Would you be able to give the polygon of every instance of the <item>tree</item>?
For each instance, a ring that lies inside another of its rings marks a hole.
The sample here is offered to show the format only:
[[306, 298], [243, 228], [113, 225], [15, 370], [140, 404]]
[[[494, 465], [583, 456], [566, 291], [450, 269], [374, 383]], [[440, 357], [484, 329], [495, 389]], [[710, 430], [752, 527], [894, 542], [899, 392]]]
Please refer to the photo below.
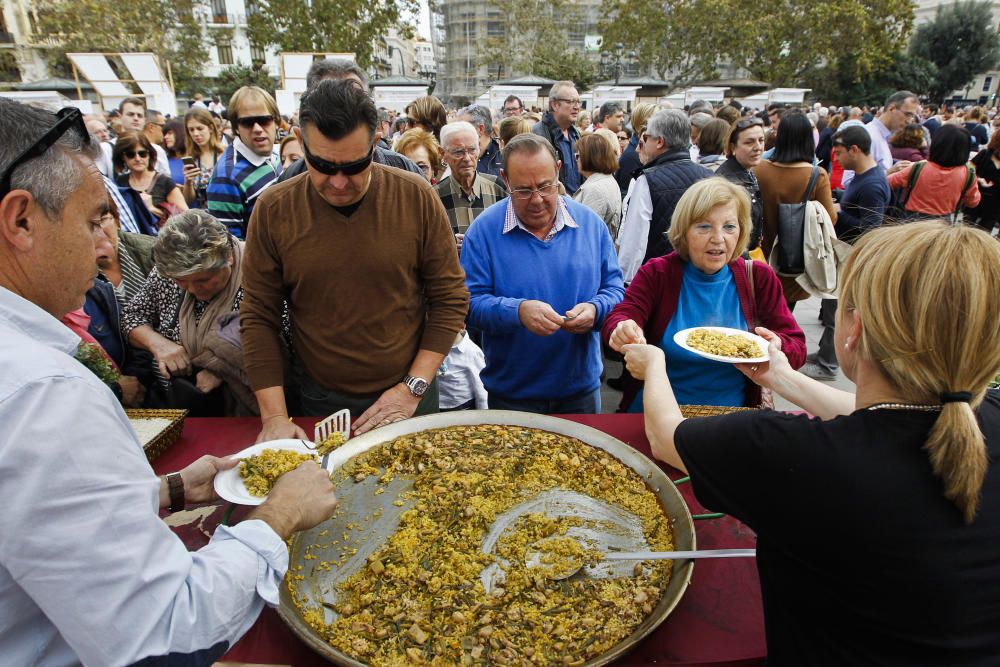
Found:
[[354, 52], [357, 63], [363, 67], [370, 66], [374, 41], [393, 27], [405, 36], [411, 35], [413, 28], [402, 18], [419, 11], [419, 0], [314, 0], [307, 2], [300, 0], [258, 0], [247, 19], [250, 43], [258, 47], [273, 46], [282, 51], [299, 52]]
[[1000, 38], [994, 28], [991, 13], [992, 2], [958, 1], [947, 7], [939, 6], [934, 20], [919, 27], [911, 43], [909, 51], [910, 55], [930, 61], [936, 66], [936, 75], [930, 86], [925, 91], [932, 100], [943, 100], [953, 91], [966, 87], [978, 73], [994, 68], [1000, 60]]
[[606, 18], [601, 24], [603, 44], [623, 43], [627, 50], [635, 50], [640, 67], [644, 70], [653, 69], [661, 79], [668, 81], [675, 88], [682, 88], [696, 80], [714, 78], [717, 74], [717, 64], [723, 54], [729, 30], [728, 17], [739, 5], [732, 0], [668, 0], [664, 3], [626, 0], [613, 0]]
[[813, 89], [813, 94], [822, 99], [844, 104], [877, 106], [882, 105], [888, 96], [899, 90], [910, 90], [918, 93], [927, 89], [936, 74], [936, 66], [927, 60], [899, 51], [893, 55], [891, 62], [863, 77], [856, 78], [851, 75], [852, 68], [850, 62], [853, 54], [848, 53], [825, 66], [811, 72], [806, 79], [806, 84]]
[[558, 80], [572, 80], [581, 88], [589, 87], [595, 79], [595, 66], [584, 53], [570, 46], [568, 34], [571, 27], [580, 27], [582, 32], [583, 18], [578, 8], [568, 0], [490, 0], [489, 5], [504, 18], [498, 26], [503, 32], [480, 41], [479, 55], [482, 61], [511, 77], [522, 75], [532, 75]]
[[232, 65], [221, 70], [215, 82], [215, 92], [227, 105], [229, 99], [238, 88], [245, 86], [259, 86], [273, 96], [275, 89], [275, 82], [264, 70], [240, 65]]
[[748, 71], [752, 77], [777, 85], [796, 85], [811, 71], [850, 50], [854, 57], [840, 61], [854, 79], [865, 75], [886, 64], [905, 41], [913, 22], [914, 5], [912, 0], [838, 0], [834, 2], [815, 2], [811, 0], [668, 0], [663, 3], [636, 3], [629, 0], [615, 0], [608, 18], [602, 25], [605, 42], [618, 41], [637, 51], [642, 65], [651, 67], [676, 87], [683, 87], [694, 80], [714, 77], [719, 63], [728, 62]]
[[42, 36], [55, 40], [58, 45], [49, 49], [47, 56], [50, 66], [64, 72], [68, 63], [64, 54], [74, 52], [151, 52], [159, 56], [163, 67], [169, 62], [177, 91], [187, 91], [200, 75], [203, 64], [208, 58], [203, 27], [193, 17], [191, 0], [133, 0], [116, 4], [112, 10], [102, 0], [38, 0], [38, 29]]

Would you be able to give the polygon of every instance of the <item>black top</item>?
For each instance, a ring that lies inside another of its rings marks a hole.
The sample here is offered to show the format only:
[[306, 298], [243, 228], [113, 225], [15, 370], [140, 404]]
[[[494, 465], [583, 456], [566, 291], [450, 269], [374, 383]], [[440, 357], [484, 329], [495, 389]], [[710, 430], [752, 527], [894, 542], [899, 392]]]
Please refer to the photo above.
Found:
[[[770, 665], [949, 665], [1000, 665], [1000, 468], [991, 465], [985, 480], [979, 514], [971, 526], [965, 525], [957, 508], [947, 499], [922, 447], [938, 413], [882, 409], [855, 413], [828, 421], [771, 411], [749, 412], [683, 421], [675, 433], [677, 448], [692, 477], [694, 492], [703, 506], [735, 516], [758, 533], [758, 557]], [[978, 413], [992, 461], [1000, 455], [1000, 394], [991, 391]]]
[[[177, 186], [175, 182], [168, 176], [158, 173], [154, 177], [149, 193], [152, 196], [153, 206], [159, 206], [165, 202], [167, 197]], [[128, 172], [117, 177], [116, 182], [119, 186], [126, 187], [131, 187]]]
[[751, 213], [752, 229], [748, 247], [748, 251], [759, 247], [763, 222], [763, 200], [756, 176], [752, 170], [745, 169], [734, 156], [729, 156], [725, 162], [716, 170], [715, 175], [723, 177], [732, 182], [743, 186], [750, 197], [751, 203]]
[[891, 195], [885, 172], [880, 164], [876, 164], [862, 174], [856, 174], [848, 185], [840, 202], [841, 206], [835, 230], [839, 239], [853, 244], [863, 233], [882, 224], [886, 208], [890, 200]]
[[966, 209], [966, 217], [990, 232], [993, 227], [1000, 219], [1000, 171], [992, 159], [992, 151], [985, 147], [970, 160], [975, 167], [977, 177], [992, 184], [988, 186], [979, 185], [981, 200], [977, 207], [970, 209]]

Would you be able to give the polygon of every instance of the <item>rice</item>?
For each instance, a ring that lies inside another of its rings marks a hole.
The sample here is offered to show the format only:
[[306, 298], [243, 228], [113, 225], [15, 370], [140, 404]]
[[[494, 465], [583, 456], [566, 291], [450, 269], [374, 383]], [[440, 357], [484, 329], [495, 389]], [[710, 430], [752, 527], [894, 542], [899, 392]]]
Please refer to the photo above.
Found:
[[689, 334], [686, 341], [688, 346], [700, 351], [724, 357], [753, 359], [762, 356], [761, 348], [756, 342], [744, 336], [736, 334], [727, 334], [717, 331], [705, 329], [696, 329]]
[[130, 417], [131, 424], [137, 435], [139, 442], [144, 446], [153, 440], [173, 423], [173, 419], [165, 418], [136, 418]]
[[241, 460], [239, 467], [239, 473], [249, 493], [257, 497], [262, 497], [267, 495], [280, 476], [296, 468], [305, 461], [316, 460], [315, 455], [286, 450], [264, 449], [260, 455], [247, 457]]
[[[573, 438], [524, 427], [485, 425], [439, 429], [403, 436], [350, 460], [338, 474], [344, 479], [377, 476], [376, 492], [397, 475], [415, 479], [412, 491], [404, 495], [415, 504], [402, 515], [397, 531], [368, 558], [367, 566], [335, 587], [335, 602], [309, 598], [299, 587], [305, 575], [291, 569], [286, 580], [293, 602], [312, 629], [337, 650], [369, 665], [548, 664], [579, 665], [605, 652], [630, 635], [655, 608], [669, 582], [672, 564], [668, 561], [649, 562], [635, 570], [636, 576], [613, 579], [555, 579], [601, 557], [565, 534], [582, 519], [532, 514], [521, 516], [500, 538], [493, 553], [481, 553], [480, 545], [498, 515], [526, 500], [553, 488], [582, 493], [623, 508], [641, 520], [643, 536], [653, 550], [669, 550], [673, 547], [670, 521], [641, 477], [609, 454]], [[504, 561], [505, 575], [502, 586], [487, 594], [479, 577], [485, 566]], [[339, 617], [326, 624], [322, 607], [335, 608]], [[321, 570], [339, 566], [340, 561], [320, 561], [315, 567]], [[530, 552], [541, 552], [537, 567], [526, 564]], [[311, 549], [327, 547], [319, 544], [306, 547], [304, 559], [317, 559]]]

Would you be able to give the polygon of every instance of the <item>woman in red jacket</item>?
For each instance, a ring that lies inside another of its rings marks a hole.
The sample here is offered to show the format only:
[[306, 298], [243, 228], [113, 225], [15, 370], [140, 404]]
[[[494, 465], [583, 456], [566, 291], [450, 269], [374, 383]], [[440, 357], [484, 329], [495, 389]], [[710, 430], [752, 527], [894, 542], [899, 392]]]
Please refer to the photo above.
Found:
[[[946, 124], [937, 131], [932, 142], [928, 160], [922, 163], [918, 162], [890, 175], [888, 179], [890, 188], [909, 188], [908, 195], [904, 195], [906, 219], [950, 217], [964, 207], [976, 207], [981, 199], [973, 166], [968, 165], [971, 142], [970, 135], [965, 129], [955, 125]], [[909, 175], [918, 165], [922, 165], [911, 188]]]
[[[722, 326], [751, 331], [760, 325], [778, 334], [791, 365], [798, 369], [806, 360], [805, 336], [788, 309], [779, 280], [767, 263], [752, 262], [749, 269], [742, 257], [751, 234], [750, 202], [745, 189], [720, 177], [698, 181], [687, 190], [678, 203], [667, 235], [676, 251], [645, 263], [628, 287], [623, 301], [608, 315], [602, 328], [602, 340], [617, 352], [626, 344], [648, 342], [665, 350], [670, 380], [681, 403], [732, 406], [758, 406], [761, 401], [760, 389], [730, 364], [709, 361], [674, 344], [673, 336], [677, 331], [698, 326]], [[641, 383], [626, 375], [620, 411], [642, 412]]]

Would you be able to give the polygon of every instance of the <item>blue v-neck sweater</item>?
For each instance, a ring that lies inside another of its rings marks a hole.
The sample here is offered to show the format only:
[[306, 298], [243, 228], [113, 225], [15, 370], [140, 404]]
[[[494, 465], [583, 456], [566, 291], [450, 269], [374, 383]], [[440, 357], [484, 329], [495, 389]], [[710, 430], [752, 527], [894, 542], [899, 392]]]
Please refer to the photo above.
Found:
[[[605, 317], [624, 296], [623, 280], [610, 234], [600, 218], [586, 207], [564, 197], [571, 217], [579, 227], [564, 227], [550, 242], [542, 242], [521, 228], [502, 234], [509, 198], [494, 204], [477, 218], [464, 237], [461, 258], [471, 298], [468, 325], [482, 331], [486, 366], [480, 375], [488, 392], [505, 397], [523, 399], [562, 399], [599, 388], [602, 365], [598, 332]], [[538, 336], [528, 331], [519, 320], [518, 309], [522, 301], [531, 299], [548, 303], [560, 316], [580, 303], [591, 302], [598, 309], [593, 329], [585, 334], [572, 334], [562, 329], [549, 336]]]

